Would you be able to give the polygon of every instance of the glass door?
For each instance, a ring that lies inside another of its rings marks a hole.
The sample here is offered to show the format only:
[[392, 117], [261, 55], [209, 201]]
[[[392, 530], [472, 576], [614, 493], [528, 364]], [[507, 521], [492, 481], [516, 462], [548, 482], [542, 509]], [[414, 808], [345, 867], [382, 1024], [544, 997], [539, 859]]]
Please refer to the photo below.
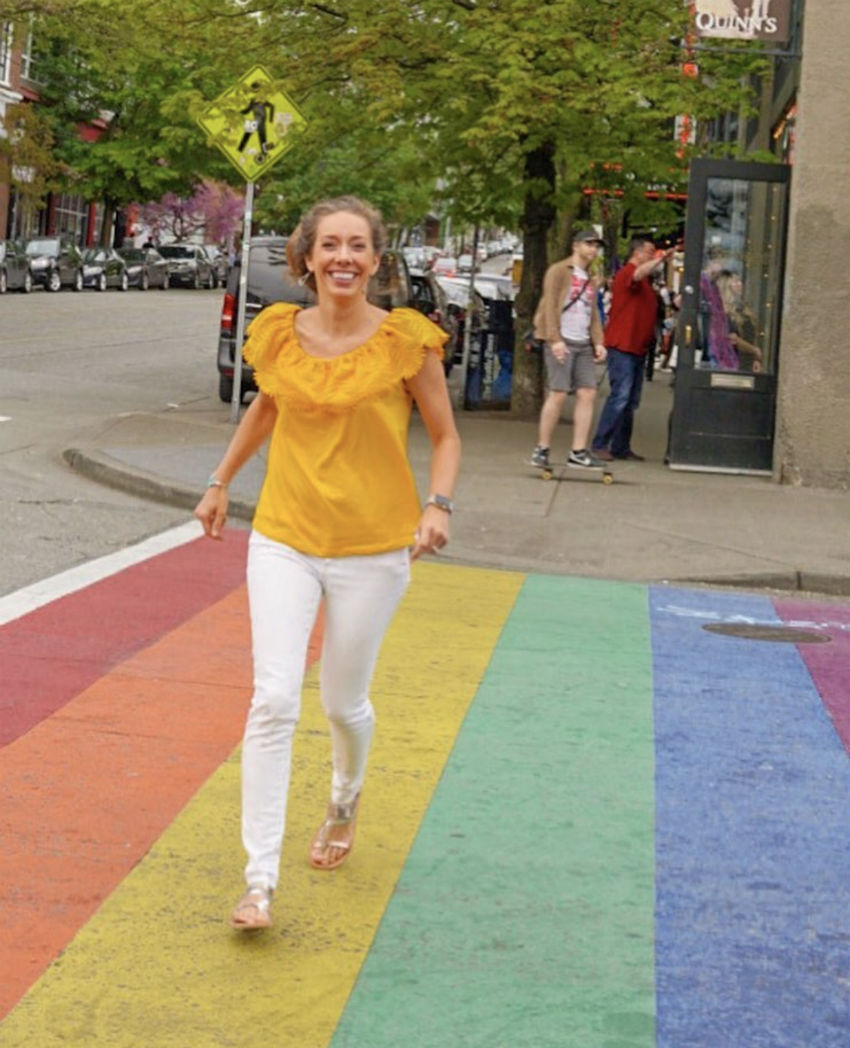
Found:
[[671, 468], [771, 473], [779, 345], [789, 167], [733, 161], [697, 160], [692, 164], [685, 235], [685, 267], [678, 338], [679, 347], [668, 459]]

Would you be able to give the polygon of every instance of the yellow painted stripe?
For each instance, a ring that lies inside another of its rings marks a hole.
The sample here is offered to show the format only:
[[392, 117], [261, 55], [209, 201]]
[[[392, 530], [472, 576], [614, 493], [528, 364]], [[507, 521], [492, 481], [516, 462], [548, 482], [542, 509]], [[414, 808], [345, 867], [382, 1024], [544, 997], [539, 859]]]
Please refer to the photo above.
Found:
[[306, 861], [308, 842], [324, 810], [330, 775], [326, 722], [319, 706], [315, 673], [306, 681], [304, 710], [295, 745], [287, 838], [273, 931], [252, 937], [229, 932], [224, 919], [240, 893], [243, 857], [239, 840], [238, 752], [225, 762], [0, 1027], [2, 1048], [140, 1048], [325, 1048], [335, 1028], [467, 710], [524, 579], [522, 575], [420, 563], [414, 568], [414, 581], [385, 642], [372, 693], [379, 719], [355, 847], [347, 864], [330, 875], [311, 870]]

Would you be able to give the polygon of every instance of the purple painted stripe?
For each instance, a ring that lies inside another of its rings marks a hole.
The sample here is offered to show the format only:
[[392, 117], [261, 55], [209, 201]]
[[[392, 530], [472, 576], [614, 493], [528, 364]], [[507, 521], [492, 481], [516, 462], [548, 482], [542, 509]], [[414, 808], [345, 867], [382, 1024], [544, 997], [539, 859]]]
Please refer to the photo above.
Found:
[[785, 624], [815, 630], [830, 637], [830, 643], [815, 643], [798, 645], [799, 653], [809, 672], [846, 751], [850, 754], [850, 608], [842, 605], [777, 599], [773, 603], [779, 616]]

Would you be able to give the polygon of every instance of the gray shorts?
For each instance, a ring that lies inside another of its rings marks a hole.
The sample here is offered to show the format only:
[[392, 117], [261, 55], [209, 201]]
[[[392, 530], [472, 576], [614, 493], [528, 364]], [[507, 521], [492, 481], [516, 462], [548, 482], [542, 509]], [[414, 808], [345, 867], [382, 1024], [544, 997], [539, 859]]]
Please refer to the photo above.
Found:
[[544, 357], [546, 366], [547, 386], [550, 391], [571, 392], [579, 388], [596, 388], [597, 384], [596, 370], [592, 347], [589, 343], [567, 343], [569, 354], [563, 362], [559, 362], [555, 357], [549, 345], [545, 344]]

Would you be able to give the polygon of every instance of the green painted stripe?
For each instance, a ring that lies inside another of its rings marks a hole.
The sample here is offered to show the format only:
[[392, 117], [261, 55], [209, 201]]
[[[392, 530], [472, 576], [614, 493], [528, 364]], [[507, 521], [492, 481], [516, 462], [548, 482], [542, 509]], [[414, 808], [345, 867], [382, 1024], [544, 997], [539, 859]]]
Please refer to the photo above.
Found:
[[651, 667], [646, 589], [638, 586], [548, 576], [528, 578], [508, 620], [331, 1045], [335, 1048], [486, 1046], [490, 1048], [651, 1048], [655, 1041], [653, 907], [654, 892], [653, 751]]

